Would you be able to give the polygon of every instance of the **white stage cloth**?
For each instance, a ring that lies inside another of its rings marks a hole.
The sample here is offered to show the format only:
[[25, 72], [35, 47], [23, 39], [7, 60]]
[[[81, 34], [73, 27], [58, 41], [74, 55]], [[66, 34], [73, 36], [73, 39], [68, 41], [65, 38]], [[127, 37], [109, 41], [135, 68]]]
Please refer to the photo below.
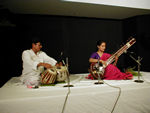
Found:
[[[62, 113], [62, 111], [66, 96], [68, 92], [68, 87], [62, 87], [67, 84], [66, 83], [60, 84], [58, 84], [54, 86], [44, 86], [40, 87], [37, 89], [29, 89], [22, 85], [20, 81], [19, 82], [19, 77], [13, 77], [1, 88], [0, 89], [0, 113]], [[75, 86], [71, 87], [70, 90], [71, 91], [68, 97], [64, 111], [64, 113], [111, 113], [119, 93], [119, 89], [110, 87], [106, 84], [97, 85], [93, 84], [98, 81], [97, 80], [93, 80], [85, 79], [85, 77], [89, 74], [71, 74], [70, 77], [71, 83], [69, 83]], [[113, 112], [114, 113], [150, 113], [150, 72], [141, 72], [142, 76], [143, 75], [140, 79], [145, 80], [143, 83], [137, 83], [133, 81], [139, 79], [136, 77], [135, 76], [133, 80], [103, 80], [107, 83], [111, 85], [116, 86], [121, 88], [121, 94], [119, 99]]]

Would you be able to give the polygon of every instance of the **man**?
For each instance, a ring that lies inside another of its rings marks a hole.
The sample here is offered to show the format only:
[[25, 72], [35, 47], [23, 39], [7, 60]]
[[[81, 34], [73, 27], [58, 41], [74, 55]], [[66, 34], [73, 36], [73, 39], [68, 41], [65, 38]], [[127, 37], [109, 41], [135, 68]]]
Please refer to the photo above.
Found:
[[21, 81], [29, 88], [38, 88], [40, 81], [40, 74], [44, 69], [45, 68], [51, 68], [51, 67], [56, 65], [57, 63], [58, 62], [54, 59], [48, 56], [45, 52], [41, 51], [42, 45], [41, 46], [41, 42], [38, 38], [34, 38], [32, 41], [32, 48], [29, 50], [27, 50], [23, 51], [22, 56], [23, 65], [23, 69], [21, 77]]

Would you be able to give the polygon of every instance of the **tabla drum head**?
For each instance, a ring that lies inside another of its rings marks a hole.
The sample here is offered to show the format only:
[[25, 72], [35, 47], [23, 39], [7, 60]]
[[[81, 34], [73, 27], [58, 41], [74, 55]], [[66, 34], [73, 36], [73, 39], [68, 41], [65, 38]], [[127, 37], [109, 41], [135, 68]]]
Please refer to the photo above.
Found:
[[56, 68], [57, 72], [57, 80], [55, 81], [61, 82], [66, 80], [67, 76], [67, 71], [65, 67], [66, 66], [61, 66], [61, 68]]

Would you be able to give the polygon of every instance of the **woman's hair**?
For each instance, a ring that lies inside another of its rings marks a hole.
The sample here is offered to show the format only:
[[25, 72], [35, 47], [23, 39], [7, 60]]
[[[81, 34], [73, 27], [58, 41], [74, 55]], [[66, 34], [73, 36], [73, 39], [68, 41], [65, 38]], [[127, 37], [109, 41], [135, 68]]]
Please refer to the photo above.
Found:
[[97, 42], [97, 46], [99, 46], [103, 43], [107, 43], [105, 41], [99, 40]]

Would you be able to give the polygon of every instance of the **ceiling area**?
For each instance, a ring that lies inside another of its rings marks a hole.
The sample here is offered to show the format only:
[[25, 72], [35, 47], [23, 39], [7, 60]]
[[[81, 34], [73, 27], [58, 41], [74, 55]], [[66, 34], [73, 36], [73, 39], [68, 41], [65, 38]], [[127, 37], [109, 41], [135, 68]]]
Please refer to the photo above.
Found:
[[11, 12], [19, 14], [35, 14], [52, 15], [69, 16], [84, 17], [97, 18], [116, 19], [123, 19], [135, 16], [141, 15], [150, 14], [150, 9], [142, 9], [132, 8], [113, 6], [108, 5], [90, 4], [86, 3], [70, 2], [64, 2], [60, 0], [1, 0], [1, 8], [9, 9]]

